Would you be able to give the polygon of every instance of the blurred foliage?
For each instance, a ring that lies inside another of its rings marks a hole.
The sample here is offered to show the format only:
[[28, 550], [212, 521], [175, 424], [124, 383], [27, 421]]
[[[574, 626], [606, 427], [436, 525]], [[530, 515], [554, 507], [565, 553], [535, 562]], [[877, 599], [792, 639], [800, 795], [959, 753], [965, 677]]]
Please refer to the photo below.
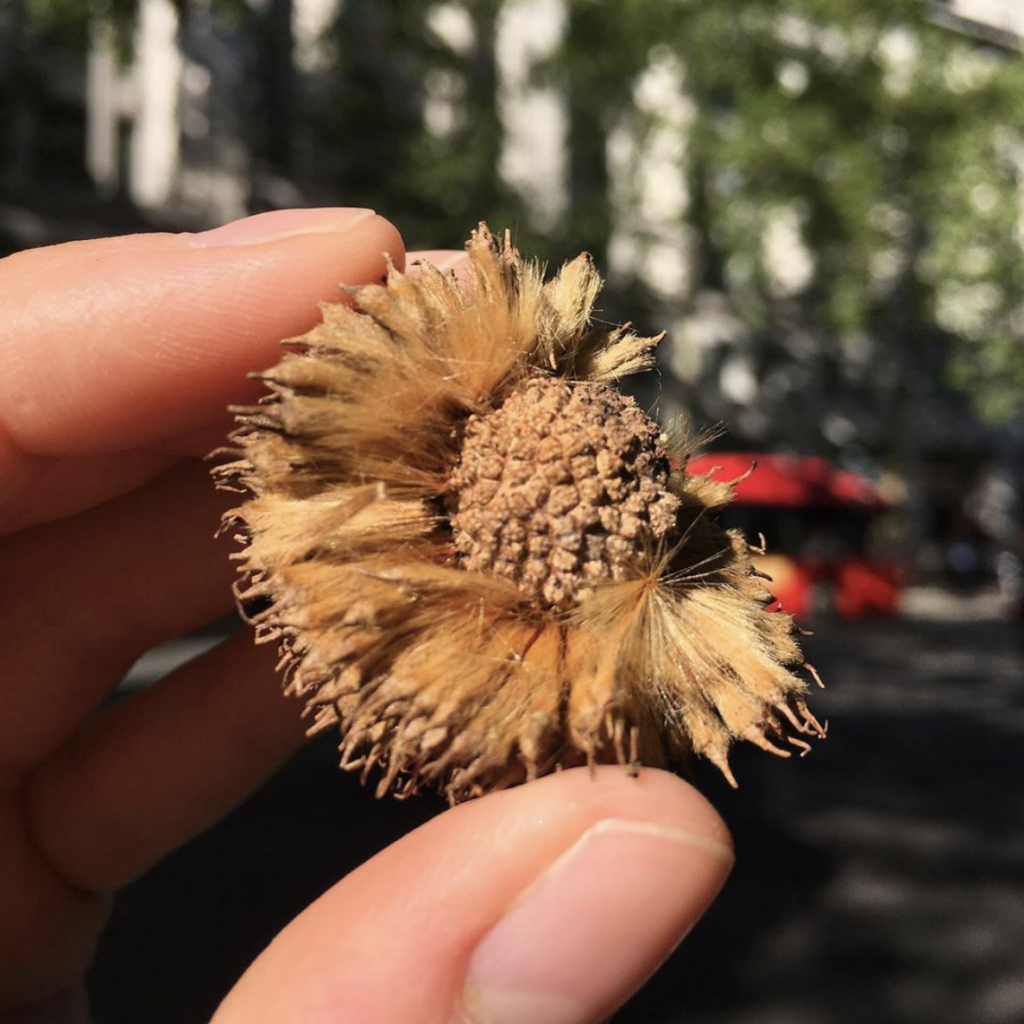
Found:
[[[90, 25], [98, 19], [109, 22], [115, 26], [123, 58], [130, 59], [132, 44], [132, 32], [142, 0], [4, 0], [13, 7], [18, 6], [23, 9], [36, 34], [84, 53], [88, 45]], [[201, 0], [202, 7], [212, 7], [218, 16], [229, 22], [242, 23], [250, 16], [251, 8], [246, 0]], [[199, 0], [169, 0], [181, 17], [186, 17], [190, 9], [200, 5]]]
[[[343, 184], [345, 196], [386, 213], [400, 223], [412, 247], [461, 247], [470, 227], [484, 217], [499, 225], [513, 222], [521, 215], [518, 203], [496, 173], [503, 133], [495, 110], [497, 84], [493, 43], [500, 0], [481, 0], [472, 6], [473, 46], [464, 54], [455, 53], [429, 28], [430, 5], [411, 5], [403, 0], [347, 0], [330, 35], [334, 59], [310, 128], [315, 147], [314, 163], [303, 170], [306, 175]], [[444, 82], [453, 92], [453, 124], [445, 134], [432, 133], [424, 123], [425, 96], [431, 83]]]
[[[683, 318], [708, 291], [722, 295], [753, 349], [763, 414], [749, 432], [776, 443], [799, 444], [808, 420], [842, 412], [868, 448], [884, 448], [907, 423], [923, 379], [945, 372], [989, 419], [1004, 419], [1020, 408], [1024, 388], [1021, 202], [1024, 161], [1024, 61], [928, 23], [928, 5], [915, 0], [875, 4], [862, 0], [566, 0], [567, 24], [561, 50], [534, 68], [535, 81], [563, 88], [569, 110], [569, 211], [558, 226], [538, 234], [519, 198], [496, 174], [502, 139], [493, 46], [502, 0], [476, 0], [454, 5], [472, 22], [472, 46], [455, 52], [431, 28], [432, 5], [411, 5], [398, 0], [347, 0], [332, 31], [335, 61], [306, 123], [314, 161], [289, 173], [333, 180], [343, 193], [391, 214], [416, 244], [456, 245], [478, 219], [512, 227], [522, 247], [556, 261], [586, 247], [606, 264], [616, 221], [630, 223], [640, 268], [645, 245], [656, 247], [668, 225], [644, 221], [640, 191], [611, 207], [606, 152], [608, 133], [625, 126], [642, 160], [645, 140], [664, 128], [664, 112], [640, 109], [636, 90], [647, 68], [668, 62], [678, 68], [689, 110], [681, 174], [690, 204], [679, 213], [694, 272], [684, 293], [665, 296], [648, 289], [642, 273], [616, 276], [605, 306], [651, 324]], [[780, 287], [766, 239], [780, 215], [789, 219], [812, 270], [798, 289]], [[696, 378], [678, 382], [687, 406], [704, 418], [735, 419], [737, 411], [719, 397], [720, 362], [712, 351]], [[430, 82], [454, 83], [458, 121], [443, 135], [428, 129], [422, 115]]]
[[[928, 22], [929, 6], [914, 0], [876, 4], [855, 0], [628, 0], [613, 6], [590, 0], [571, 0], [575, 19], [588, 31], [569, 34], [560, 64], [564, 77], [591, 105], [585, 119], [599, 127], [625, 116], [640, 134], [658, 126], [637, 116], [634, 101], [637, 74], [651, 57], [678, 63], [692, 111], [687, 142], [689, 209], [683, 216], [697, 233], [698, 277], [693, 290], [721, 290], [744, 327], [765, 345], [779, 334], [813, 339], [820, 371], [831, 371], [844, 385], [862, 378], [877, 393], [877, 370], [890, 377], [892, 415], [881, 420], [895, 426], [901, 391], [914, 388], [913, 375], [929, 373], [948, 351], [953, 380], [969, 391], [981, 413], [999, 420], [1020, 409], [1024, 388], [1024, 287], [1021, 204], [1024, 163], [1024, 66], [1019, 54], [997, 52]], [[814, 272], [799, 289], [780, 289], [766, 261], [764, 238], [781, 210], [792, 213]]]
[[[504, 132], [498, 113], [495, 28], [510, 0], [412, 4], [404, 0], [345, 0], [324, 42], [329, 61], [313, 73], [299, 73], [279, 58], [290, 43], [278, 31], [291, 6], [286, 0], [220, 0], [218, 10], [248, 31], [269, 57], [258, 67], [264, 116], [254, 118], [251, 141], [259, 167], [297, 183], [310, 198], [372, 205], [397, 221], [413, 246], [458, 246], [478, 219], [512, 228], [523, 249], [556, 261], [587, 247], [607, 267], [617, 234], [628, 228], [633, 263], [615, 272], [605, 306], [610, 315], [625, 311], [643, 327], [687, 324], [712, 296], [726, 312], [756, 377], [753, 420], [742, 396], [722, 397], [727, 348], [708, 346], [675, 384], [698, 418], [736, 420], [752, 440], [801, 446], [811, 421], [826, 447], [854, 434], [867, 450], [886, 450], [911, 423], [919, 396], [940, 375], [964, 391], [982, 415], [996, 422], [1020, 411], [1024, 388], [1024, 274], [1023, 270], [1024, 64], [1019, 53], [998, 50], [929, 22], [934, 5], [913, 0], [568, 0], [562, 48], [534, 66], [534, 81], [563, 90], [569, 116], [569, 209], [558, 224], [538, 230], [522, 198], [497, 173]], [[667, 222], [645, 215], [642, 179], [650, 143], [668, 129], [684, 135], [677, 185], [688, 201]], [[89, 17], [104, 16], [128, 27], [140, 0], [20, 0], [39, 30], [84, 40]], [[673, 293], [654, 287], [642, 268], [668, 236], [685, 252], [686, 283]], [[679, 81], [685, 123], [637, 97], [651, 68], [669, 68]], [[614, 132], [631, 139], [632, 168], [611, 203], [607, 140]], [[454, 47], [435, 31], [433, 17], [440, 6], [454, 8], [471, 29], [468, 44]], [[785, 280], [769, 240], [781, 229], [808, 269], [800, 281]], [[432, 129], [423, 117], [431, 93], [440, 88], [449, 99], [454, 119], [444, 132]], [[191, 0], [175, 0], [186, 16]]]

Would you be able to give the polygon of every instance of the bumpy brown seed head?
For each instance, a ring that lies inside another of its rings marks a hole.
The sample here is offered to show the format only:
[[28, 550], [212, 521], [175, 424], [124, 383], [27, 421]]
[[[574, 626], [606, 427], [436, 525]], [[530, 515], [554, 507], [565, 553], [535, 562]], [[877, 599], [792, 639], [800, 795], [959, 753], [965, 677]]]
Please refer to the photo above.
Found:
[[718, 525], [714, 513], [732, 497], [729, 484], [683, 472], [692, 447], [683, 437], [671, 445], [635, 403], [612, 389], [618, 378], [649, 366], [657, 340], [591, 324], [590, 313], [601, 283], [587, 256], [568, 263], [551, 281], [481, 225], [469, 243], [468, 286], [425, 265], [416, 278], [391, 270], [386, 284], [357, 289], [354, 301], [323, 307], [323, 323], [292, 343], [292, 351], [261, 377], [272, 391], [265, 402], [241, 413], [235, 461], [215, 471], [223, 485], [248, 495], [228, 518], [245, 544], [238, 598], [256, 625], [258, 639], [279, 645], [289, 693], [304, 700], [312, 732], [337, 727], [342, 767], [381, 772], [378, 791], [405, 794], [432, 783], [457, 800], [573, 764], [613, 760], [626, 765], [678, 766], [695, 753], [715, 763], [732, 783], [727, 752], [742, 739], [781, 755], [810, 749], [804, 738], [824, 733], [805, 703], [807, 684], [790, 670], [803, 663], [790, 617], [765, 610], [769, 596], [753, 568], [745, 538]]
[[667, 444], [657, 425], [631, 399], [604, 386], [544, 377], [528, 379], [495, 411], [471, 418], [464, 437], [460, 460], [449, 478], [454, 508], [451, 518], [455, 546], [466, 569], [498, 574], [515, 582], [520, 589], [552, 608], [570, 608], [590, 593], [593, 583], [606, 579], [622, 580], [634, 570], [645, 539], [661, 539], [675, 526], [680, 500], [667, 489], [670, 472]]

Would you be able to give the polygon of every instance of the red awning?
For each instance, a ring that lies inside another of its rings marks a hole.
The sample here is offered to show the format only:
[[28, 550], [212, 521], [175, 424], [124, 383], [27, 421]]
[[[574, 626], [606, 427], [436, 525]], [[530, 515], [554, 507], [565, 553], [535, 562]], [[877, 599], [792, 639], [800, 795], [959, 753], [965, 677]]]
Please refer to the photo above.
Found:
[[697, 475], [711, 474], [715, 480], [737, 481], [735, 491], [737, 504], [785, 507], [814, 507], [881, 509], [887, 506], [873, 482], [859, 474], [836, 467], [826, 460], [818, 457], [738, 452], [717, 452], [695, 457], [688, 463], [687, 472]]

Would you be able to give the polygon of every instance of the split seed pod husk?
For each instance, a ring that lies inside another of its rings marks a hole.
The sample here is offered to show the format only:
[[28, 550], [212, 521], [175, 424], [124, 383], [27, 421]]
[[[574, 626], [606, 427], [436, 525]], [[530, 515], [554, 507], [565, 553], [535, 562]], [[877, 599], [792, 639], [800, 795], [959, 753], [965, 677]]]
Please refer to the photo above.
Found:
[[710, 759], [735, 786], [727, 760], [731, 744], [744, 739], [783, 757], [825, 731], [805, 705], [808, 683], [793, 671], [804, 664], [790, 616], [766, 609], [770, 598], [741, 533], [722, 529], [715, 513], [731, 500], [731, 485], [684, 471], [694, 443], [681, 434], [671, 439], [614, 383], [651, 365], [658, 340], [590, 321], [601, 281], [587, 255], [569, 262], [551, 279], [481, 224], [468, 243], [468, 280], [423, 265], [414, 277], [390, 267], [385, 284], [357, 288], [350, 303], [324, 305], [322, 323], [296, 340], [276, 367], [259, 375], [270, 391], [262, 405], [240, 410], [232, 461], [214, 470], [219, 483], [247, 497], [226, 519], [244, 544], [237, 595], [261, 642], [279, 644], [286, 692], [303, 700], [312, 733], [340, 728], [341, 767], [379, 773], [378, 792], [405, 795], [427, 784], [456, 801], [568, 766], [602, 762], [679, 768], [694, 754]]

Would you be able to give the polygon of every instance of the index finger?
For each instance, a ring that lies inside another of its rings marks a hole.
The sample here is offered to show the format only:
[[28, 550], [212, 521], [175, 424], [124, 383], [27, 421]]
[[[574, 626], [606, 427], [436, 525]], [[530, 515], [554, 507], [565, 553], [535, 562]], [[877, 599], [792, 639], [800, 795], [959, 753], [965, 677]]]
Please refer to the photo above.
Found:
[[74, 243], [22, 252], [0, 262], [0, 296], [4, 297], [0, 356], [6, 371], [0, 378], [0, 431], [16, 449], [31, 455], [76, 456], [135, 450], [186, 434], [221, 418], [227, 403], [250, 400], [258, 391], [245, 380], [248, 372], [276, 362], [280, 340], [307, 331], [319, 319], [318, 302], [344, 300], [341, 287], [378, 281], [386, 271], [386, 253], [401, 267], [405, 251], [399, 233], [390, 223], [367, 209], [284, 210], [260, 215], [199, 235], [154, 234]]

